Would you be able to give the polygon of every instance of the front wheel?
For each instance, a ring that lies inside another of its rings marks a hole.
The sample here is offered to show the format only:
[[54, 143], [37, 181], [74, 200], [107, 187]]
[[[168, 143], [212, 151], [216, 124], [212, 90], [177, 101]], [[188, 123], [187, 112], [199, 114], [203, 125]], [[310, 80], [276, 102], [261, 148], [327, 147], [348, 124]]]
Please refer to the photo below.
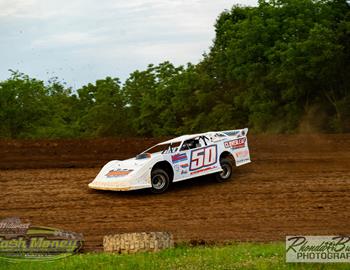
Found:
[[218, 182], [222, 182], [226, 181], [231, 178], [233, 170], [232, 160], [228, 159], [225, 158], [220, 160], [220, 163], [222, 170], [223, 171], [216, 174], [216, 179]]
[[166, 171], [165, 171], [161, 169], [157, 169], [153, 171], [151, 175], [151, 183], [152, 185], [151, 189], [152, 193], [157, 193], [155, 194], [163, 193], [168, 188], [170, 184], [170, 180], [169, 176]]

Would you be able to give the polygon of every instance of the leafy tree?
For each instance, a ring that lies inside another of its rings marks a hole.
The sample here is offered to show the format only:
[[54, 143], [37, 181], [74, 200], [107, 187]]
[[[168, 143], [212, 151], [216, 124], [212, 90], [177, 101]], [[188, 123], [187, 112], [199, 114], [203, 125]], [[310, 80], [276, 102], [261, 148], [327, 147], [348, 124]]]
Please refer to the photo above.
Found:
[[140, 72], [141, 71], [136, 71], [127, 79], [123, 89], [130, 108], [130, 119], [133, 119], [133, 126], [139, 135], [155, 135], [157, 136], [169, 134], [174, 134], [176, 130], [176, 118], [173, 110], [172, 109], [172, 99], [177, 88], [174, 88], [172, 81], [176, 76], [180, 74], [184, 67], [175, 68], [170, 62], [165, 62], [156, 66], [150, 65], [147, 70]]
[[350, 132], [350, 7], [346, 0], [260, 0], [257, 7], [234, 6], [231, 10], [222, 12], [215, 23], [216, 37], [209, 51], [198, 64], [189, 64], [177, 67], [168, 62], [148, 66], [144, 71], [134, 70], [122, 86], [118, 79], [109, 77], [84, 86], [75, 91], [54, 78], [46, 83], [18, 72], [12, 72], [10, 78], [0, 83], [0, 137], [16, 138], [102, 136], [138, 135], [157, 136], [193, 133], [202, 131], [231, 129], [248, 126], [255, 132], [296, 132], [301, 131]]
[[29, 76], [23, 74], [15, 71], [11, 71], [11, 77], [7, 80], [0, 82], [0, 120], [1, 124], [0, 129], [0, 136], [3, 137], [17, 138], [24, 137], [32, 137], [38, 125], [45, 125], [48, 121], [46, 117], [50, 111], [47, 102], [47, 90], [45, 87], [43, 82], [35, 79], [29, 78]]
[[79, 121], [80, 132], [85, 136], [113, 136], [127, 134], [129, 130], [130, 122], [126, 116], [126, 105], [120, 85], [119, 79], [108, 77], [102, 80], [97, 80], [95, 85], [93, 84], [89, 84], [78, 90], [79, 102], [79, 107], [81, 114]]

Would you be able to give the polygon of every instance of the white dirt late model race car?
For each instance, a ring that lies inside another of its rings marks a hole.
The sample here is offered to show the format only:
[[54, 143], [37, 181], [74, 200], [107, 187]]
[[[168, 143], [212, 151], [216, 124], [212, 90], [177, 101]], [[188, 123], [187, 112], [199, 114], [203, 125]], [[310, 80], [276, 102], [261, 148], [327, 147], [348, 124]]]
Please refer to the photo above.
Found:
[[220, 182], [227, 180], [231, 177], [233, 169], [233, 164], [239, 166], [250, 162], [250, 156], [247, 139], [248, 128], [245, 129], [203, 133], [199, 134], [187, 135], [181, 136], [158, 144], [150, 148], [133, 158], [121, 161], [115, 160], [108, 162], [102, 169], [93, 181], [89, 185], [91, 189], [122, 191], [150, 188], [153, 193], [161, 193], [165, 191], [171, 183], [209, 174], [216, 174], [216, 179]]

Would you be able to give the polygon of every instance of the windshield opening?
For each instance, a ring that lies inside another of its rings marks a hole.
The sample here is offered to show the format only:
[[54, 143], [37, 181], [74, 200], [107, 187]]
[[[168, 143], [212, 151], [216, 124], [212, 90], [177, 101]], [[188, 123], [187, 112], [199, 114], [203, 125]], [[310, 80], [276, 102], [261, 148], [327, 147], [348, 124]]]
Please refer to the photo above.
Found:
[[171, 153], [175, 153], [178, 149], [181, 144], [181, 142], [174, 142], [176, 143], [172, 143], [166, 144], [156, 145], [150, 148], [143, 152], [144, 153], [148, 153], [152, 154], [157, 153], [167, 154]]

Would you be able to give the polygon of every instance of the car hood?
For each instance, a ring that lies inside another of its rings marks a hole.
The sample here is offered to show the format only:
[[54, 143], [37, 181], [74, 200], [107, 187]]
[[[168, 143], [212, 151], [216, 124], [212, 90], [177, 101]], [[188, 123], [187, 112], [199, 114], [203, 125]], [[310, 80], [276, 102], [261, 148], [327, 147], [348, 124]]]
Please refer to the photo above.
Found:
[[160, 154], [152, 154], [152, 156], [148, 158], [140, 159], [132, 158], [125, 160], [114, 160], [107, 163], [101, 170], [97, 176], [96, 179], [101, 179], [99, 180], [105, 179], [105, 180], [109, 179], [124, 178], [124, 177], [134, 175], [143, 168], [148, 163], [160, 156]]

